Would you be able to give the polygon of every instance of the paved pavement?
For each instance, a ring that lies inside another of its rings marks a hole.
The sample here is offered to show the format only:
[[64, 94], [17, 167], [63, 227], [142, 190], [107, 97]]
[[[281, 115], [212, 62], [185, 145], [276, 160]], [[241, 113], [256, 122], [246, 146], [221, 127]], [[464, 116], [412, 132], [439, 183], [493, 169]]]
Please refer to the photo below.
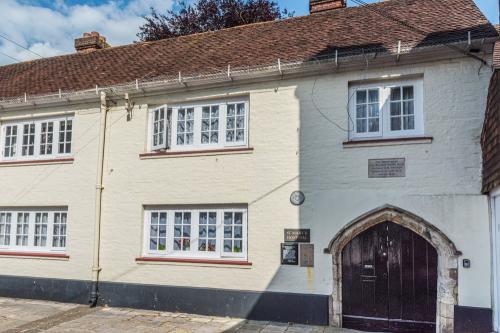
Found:
[[253, 321], [231, 318], [203, 316], [180, 313], [175, 313], [104, 307], [90, 308], [88, 306], [44, 301], [4, 298], [0, 298], [0, 333], [37, 333], [41, 332], [54, 333], [124, 333], [128, 332], [141, 333], [239, 333], [248, 333], [252, 332], [271, 333], [289, 332], [298, 333], [302, 332], [311, 333], [353, 333], [357, 331], [318, 326], [296, 325], [272, 322]]

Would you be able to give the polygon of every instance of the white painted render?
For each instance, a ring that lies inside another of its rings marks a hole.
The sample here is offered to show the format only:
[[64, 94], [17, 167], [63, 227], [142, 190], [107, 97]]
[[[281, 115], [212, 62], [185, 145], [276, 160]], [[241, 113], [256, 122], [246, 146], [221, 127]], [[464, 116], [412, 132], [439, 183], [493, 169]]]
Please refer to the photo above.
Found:
[[492, 267], [493, 271], [492, 282], [492, 286], [493, 318], [494, 328], [497, 332], [500, 328], [500, 290], [499, 286], [500, 276], [500, 192], [498, 188], [490, 193], [491, 221], [492, 256]]
[[[110, 104], [104, 166], [104, 186], [102, 207], [101, 280], [106, 281], [245, 290], [330, 294], [332, 290], [332, 257], [322, 251], [342, 227], [360, 215], [385, 204], [400, 207], [427, 220], [445, 233], [472, 264], [470, 269], [459, 268], [459, 305], [490, 308], [490, 248], [488, 199], [480, 194], [481, 178], [481, 153], [479, 141], [483, 119], [490, 70], [472, 59], [456, 60], [335, 74], [189, 92], [137, 99], [129, 122], [121, 100], [116, 106]], [[69, 209], [67, 254], [71, 255], [69, 261], [10, 258], [0, 257], [1, 274], [89, 280], [91, 275], [99, 114], [99, 104], [97, 100], [89, 109], [69, 106], [64, 111], [75, 111], [75, 160], [73, 164], [0, 167], [0, 206], [26, 206], [67, 205]], [[248, 257], [252, 267], [170, 263], [136, 263], [135, 258], [143, 254], [143, 205], [248, 204]], [[170, 102], [223, 96], [230, 93], [249, 97], [249, 145], [255, 151], [246, 153], [140, 159], [139, 154], [147, 151], [148, 111], [157, 106]], [[423, 77], [424, 115], [424, 134], [433, 137], [432, 143], [348, 148], [342, 144], [348, 137], [347, 105], [350, 82], [381, 78], [388, 75], [417, 76]], [[280, 244], [283, 240], [283, 228], [310, 228], [315, 250], [315, 268], [305, 268], [280, 266]], [[406, 157], [406, 178], [368, 179], [368, 158], [397, 158]], [[289, 203], [290, 192], [299, 189], [305, 192], [305, 204], [297, 208]]]

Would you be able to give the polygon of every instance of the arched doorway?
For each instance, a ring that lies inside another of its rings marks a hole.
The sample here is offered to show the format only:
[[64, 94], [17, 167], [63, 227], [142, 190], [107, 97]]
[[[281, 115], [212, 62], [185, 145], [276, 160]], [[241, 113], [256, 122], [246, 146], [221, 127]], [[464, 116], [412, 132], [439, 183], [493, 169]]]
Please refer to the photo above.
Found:
[[369, 331], [431, 333], [436, 332], [437, 267], [438, 252], [424, 239], [412, 231], [392, 222], [382, 222], [360, 233], [347, 244], [342, 251], [342, 289], [343, 327]]
[[332, 254], [333, 286], [330, 304], [330, 324], [335, 327], [343, 327], [343, 288], [342, 251], [352, 240], [365, 231], [375, 226], [389, 222], [410, 230], [430, 244], [437, 251], [437, 285], [436, 308], [436, 333], [452, 333], [454, 329], [454, 307], [457, 303], [458, 297], [458, 257], [461, 253], [456, 248], [452, 241], [441, 231], [425, 220], [405, 210], [389, 205], [385, 205], [356, 218], [339, 231], [329, 244], [326, 252]]

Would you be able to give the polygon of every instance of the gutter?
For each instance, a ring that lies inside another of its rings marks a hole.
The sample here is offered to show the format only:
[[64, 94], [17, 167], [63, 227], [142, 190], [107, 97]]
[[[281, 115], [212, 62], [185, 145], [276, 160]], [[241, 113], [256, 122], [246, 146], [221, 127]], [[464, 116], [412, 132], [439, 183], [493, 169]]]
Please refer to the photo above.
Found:
[[493, 52], [493, 45], [497, 38], [490, 38], [474, 39], [469, 42], [463, 41], [444, 45], [440, 44], [415, 48], [404, 47], [399, 44], [397, 50], [389, 50], [385, 52], [374, 51], [369, 53], [344, 55], [340, 53], [320, 59], [314, 59], [285, 62], [279, 59], [274, 63], [252, 67], [232, 68], [229, 64], [227, 69], [208, 73], [201, 73], [188, 75], [179, 72], [178, 75], [159, 77], [148, 80], [137, 80], [131, 82], [104, 87], [97, 86], [92, 89], [54, 93], [43, 95], [26, 95], [16, 97], [0, 98], [0, 112], [15, 110], [64, 106], [82, 103], [95, 102], [99, 97], [101, 92], [106, 92], [109, 99], [121, 98], [126, 92], [132, 97], [142, 97], [175, 92], [197, 90], [212, 87], [232, 85], [236, 83], [242, 84], [302, 77], [313, 75], [321, 75], [359, 70], [423, 63], [434, 61], [455, 59], [467, 57], [462, 53], [448, 47], [466, 49], [471, 47], [483, 49], [482, 56], [490, 56]]
[[100, 263], [100, 239], [102, 215], [102, 207], [103, 179], [105, 144], [106, 126], [108, 108], [107, 101], [107, 96], [106, 92], [102, 91], [100, 93], [100, 110], [101, 116], [100, 120], [99, 141], [98, 157], [97, 180], [96, 185], [95, 208], [94, 242], [94, 246], [92, 270], [92, 283], [89, 303], [91, 307], [95, 307], [97, 305], [99, 297], [98, 289], [99, 278], [99, 274], [101, 270]]

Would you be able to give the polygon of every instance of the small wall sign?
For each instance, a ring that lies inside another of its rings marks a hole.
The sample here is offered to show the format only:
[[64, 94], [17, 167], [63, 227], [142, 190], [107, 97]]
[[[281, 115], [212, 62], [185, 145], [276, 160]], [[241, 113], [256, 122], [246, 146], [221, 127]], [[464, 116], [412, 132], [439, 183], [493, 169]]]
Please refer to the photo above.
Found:
[[390, 159], [368, 159], [368, 178], [383, 178], [404, 177], [406, 176], [405, 171], [405, 158], [394, 158]]
[[300, 256], [300, 267], [314, 267], [314, 245], [312, 244], [300, 244], [300, 252], [299, 250]]
[[298, 245], [297, 243], [282, 243], [281, 246], [281, 264], [284, 265], [298, 265], [299, 263], [299, 258], [298, 254], [299, 250]]
[[284, 241], [286, 242], [290, 242], [309, 243], [310, 241], [310, 229], [285, 229], [284, 232]]

